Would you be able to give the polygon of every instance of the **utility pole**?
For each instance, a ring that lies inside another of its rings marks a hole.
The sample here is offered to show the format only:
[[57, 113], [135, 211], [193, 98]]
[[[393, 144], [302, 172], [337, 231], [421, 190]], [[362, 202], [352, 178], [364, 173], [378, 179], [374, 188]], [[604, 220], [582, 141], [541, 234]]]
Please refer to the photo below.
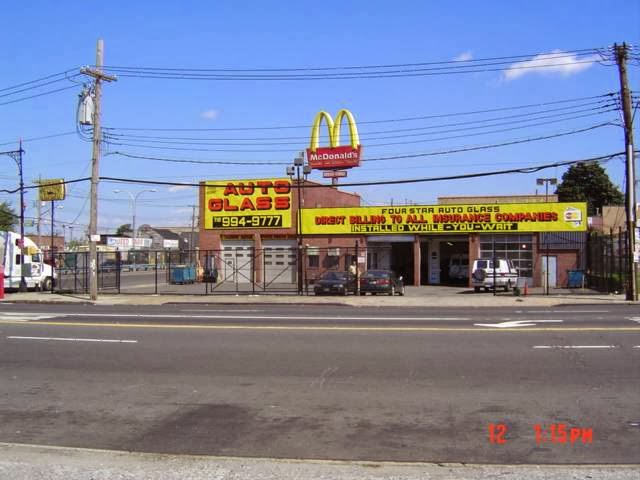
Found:
[[94, 78], [94, 97], [93, 130], [92, 173], [91, 177], [90, 200], [89, 241], [90, 266], [89, 271], [90, 276], [89, 281], [90, 299], [96, 301], [98, 290], [97, 277], [97, 248], [96, 244], [97, 226], [97, 196], [99, 177], [99, 164], [101, 140], [101, 105], [102, 79], [109, 82], [117, 80], [115, 76], [106, 75], [102, 72], [103, 62], [104, 41], [100, 38], [97, 42], [96, 55], [96, 68], [85, 67], [80, 69], [80, 73], [90, 76]]
[[632, 103], [628, 82], [626, 64], [628, 53], [628, 46], [624, 41], [621, 45], [614, 44], [615, 57], [618, 67], [620, 83], [620, 93], [623, 113], [625, 136], [626, 166], [626, 200], [627, 236], [628, 278], [626, 292], [626, 299], [630, 301], [638, 301], [636, 275], [637, 265], [635, 261], [635, 233], [636, 229], [635, 200], [635, 176], [634, 153], [633, 126]]

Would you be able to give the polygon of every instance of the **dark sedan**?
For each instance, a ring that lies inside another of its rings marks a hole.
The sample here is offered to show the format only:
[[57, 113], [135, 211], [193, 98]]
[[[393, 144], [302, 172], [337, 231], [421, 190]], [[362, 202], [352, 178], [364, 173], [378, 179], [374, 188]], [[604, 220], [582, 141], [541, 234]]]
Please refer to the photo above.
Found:
[[362, 275], [360, 279], [360, 294], [365, 295], [370, 292], [372, 295], [381, 294], [386, 294], [391, 296], [396, 294], [401, 295], [405, 295], [405, 290], [402, 276], [397, 276], [392, 270], [369, 270]]
[[331, 271], [326, 273], [314, 284], [314, 293], [317, 295], [323, 295], [333, 294], [346, 295], [350, 292], [355, 293], [356, 287], [355, 276], [349, 272], [335, 271]]

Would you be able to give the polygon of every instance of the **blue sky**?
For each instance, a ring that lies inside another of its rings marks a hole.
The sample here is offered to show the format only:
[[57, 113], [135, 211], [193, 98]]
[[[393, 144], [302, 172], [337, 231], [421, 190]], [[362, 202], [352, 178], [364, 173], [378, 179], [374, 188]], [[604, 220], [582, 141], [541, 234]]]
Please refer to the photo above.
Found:
[[[292, 68], [392, 64], [489, 58], [603, 47], [624, 41], [640, 46], [640, 1], [578, 1], [521, 2], [329, 1], [317, 2], [259, 1], [107, 2], [88, 4], [65, 2], [11, 2], [3, 7], [3, 28], [0, 32], [0, 89], [94, 62], [97, 37], [105, 40], [105, 65], [116, 66], [191, 68]], [[384, 141], [372, 132], [401, 128], [432, 128], [467, 120], [498, 118], [522, 112], [513, 111], [469, 117], [449, 116], [431, 120], [369, 124], [363, 122], [498, 108], [601, 95], [619, 89], [616, 67], [592, 63], [567, 68], [520, 70], [516, 79], [501, 71], [439, 76], [313, 81], [192, 81], [119, 77], [119, 81], [104, 86], [103, 125], [112, 128], [152, 128], [213, 129], [310, 125], [316, 113], [322, 109], [334, 114], [341, 108], [349, 108], [360, 123], [365, 159], [493, 144], [559, 133], [619, 120], [617, 111], [541, 125], [487, 134], [487, 130], [505, 129], [506, 120], [501, 127], [466, 130], [456, 126], [457, 132]], [[170, 144], [174, 148], [261, 150], [249, 152], [196, 151], [110, 145], [101, 161], [101, 176], [188, 182], [210, 179], [284, 177], [284, 165], [261, 166], [176, 164], [126, 158], [112, 153], [122, 151], [139, 155], [207, 160], [287, 162], [307, 146], [309, 128], [259, 131], [125, 132], [129, 134], [199, 138], [233, 138], [235, 143], [256, 143], [255, 138], [279, 144], [281, 137], [294, 137], [287, 146], [201, 146]], [[536, 142], [456, 154], [367, 163], [349, 172], [349, 182], [441, 176], [511, 168], [605, 155], [623, 150], [623, 130], [614, 125], [582, 133]], [[561, 177], [563, 168], [536, 173], [398, 186], [354, 187], [366, 205], [409, 202], [434, 203], [438, 196], [535, 193], [535, 177]], [[18, 139], [74, 132], [78, 87], [61, 92], [0, 107], [0, 151], [16, 148]], [[25, 142], [25, 178], [80, 178], [90, 174], [91, 145], [74, 134]], [[196, 190], [154, 187], [159, 191], [142, 195], [138, 203], [138, 223], [188, 225]], [[114, 188], [134, 192], [149, 187], [100, 183], [99, 227], [106, 232], [131, 219], [131, 207], [126, 195], [113, 193]], [[88, 221], [87, 183], [70, 186], [69, 197], [55, 217], [66, 222], [76, 222], [75, 236]], [[0, 188], [16, 188], [15, 166], [8, 157], [1, 157]], [[605, 165], [614, 183], [624, 183], [622, 159]], [[632, 65], [629, 71], [631, 86], [640, 92], [639, 69]], [[27, 216], [34, 215], [35, 190], [27, 193]], [[0, 97], [2, 103], [47, 89]], [[17, 204], [16, 195], [0, 194], [0, 199]], [[66, 80], [50, 88], [75, 85]], [[310, 179], [324, 181], [317, 171]]]

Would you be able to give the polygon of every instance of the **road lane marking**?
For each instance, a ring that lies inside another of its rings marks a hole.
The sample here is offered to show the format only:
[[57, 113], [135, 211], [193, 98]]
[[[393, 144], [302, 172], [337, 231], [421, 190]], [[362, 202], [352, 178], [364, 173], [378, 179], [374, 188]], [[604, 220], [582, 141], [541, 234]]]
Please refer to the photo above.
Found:
[[242, 313], [240, 312], [249, 313], [264, 312], [264, 309], [229, 309], [227, 310], [215, 308], [208, 309], [180, 309], [180, 311], [185, 312], [211, 312], [213, 309], [217, 312], [225, 312]]
[[21, 336], [7, 336], [6, 339], [29, 340], [36, 340], [59, 341], [89, 342], [116, 343], [138, 343], [137, 340], [104, 339], [80, 338], [49, 337], [43, 337]]
[[[42, 318], [63, 317], [74, 317], [127, 318], [174, 319], [211, 319], [224, 320], [228, 319], [269, 320], [328, 320], [327, 316], [300, 316], [278, 315], [195, 315], [169, 314], [145, 314], [127, 313], [123, 314], [115, 313], [63, 313], [49, 314]], [[358, 320], [381, 321], [467, 321], [472, 319], [469, 317], [377, 317], [333, 316], [329, 320]], [[30, 313], [21, 315], [23, 316], [38, 315], [35, 313]]]
[[613, 345], [540, 345], [532, 347], [535, 349], [614, 349], [619, 347]]
[[564, 320], [552, 319], [546, 320], [527, 320], [509, 321], [505, 321], [498, 323], [491, 324], [481, 323], [474, 323], [474, 326], [486, 327], [499, 328], [516, 328], [520, 327], [533, 326], [539, 323], [562, 323]]
[[550, 332], [574, 332], [578, 333], [601, 332], [619, 332], [640, 333], [640, 327], [587, 327], [583, 328], [573, 327], [552, 327], [505, 329], [484, 329], [461, 327], [382, 327], [360, 326], [310, 326], [288, 325], [257, 325], [219, 324], [215, 325], [181, 324], [117, 323], [82, 322], [42, 321], [33, 321], [31, 322], [5, 322], [5, 324], [12, 324], [23, 327], [36, 326], [90, 327], [129, 328], [160, 329], [245, 330], [268, 331], [341, 331], [366, 332], [397, 332], [401, 333], [438, 332], [450, 333], [455, 332], [480, 333], [484, 334], [493, 332], [508, 333], [527, 332], [531, 333]]
[[628, 317], [629, 320], [637, 323], [640, 323], [640, 317]]
[[33, 320], [42, 320], [57, 317], [61, 315], [53, 314], [30, 313], [18, 312], [0, 312], [0, 323], [3, 323], [7, 321], [12, 321], [10, 322], [18, 321], [27, 322]]
[[634, 349], [640, 349], [640, 345], [636, 346], [631, 347]]
[[609, 310], [518, 310], [514, 312], [520, 314], [525, 313], [538, 314], [559, 313], [609, 313]]

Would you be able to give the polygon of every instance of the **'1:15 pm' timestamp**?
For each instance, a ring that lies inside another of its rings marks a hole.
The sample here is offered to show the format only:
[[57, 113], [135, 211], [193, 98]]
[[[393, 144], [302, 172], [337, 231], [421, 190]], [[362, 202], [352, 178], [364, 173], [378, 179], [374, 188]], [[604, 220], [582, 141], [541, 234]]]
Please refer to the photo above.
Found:
[[[591, 444], [593, 441], [593, 428], [569, 427], [565, 424], [560, 423], [552, 424], [547, 427], [537, 424], [533, 425], [537, 446], [544, 443], [563, 444], [568, 444], [573, 445], [579, 442], [583, 444]], [[489, 426], [489, 441], [493, 444], [505, 444], [508, 440], [506, 436], [508, 429], [507, 425], [502, 423], [491, 423]]]

